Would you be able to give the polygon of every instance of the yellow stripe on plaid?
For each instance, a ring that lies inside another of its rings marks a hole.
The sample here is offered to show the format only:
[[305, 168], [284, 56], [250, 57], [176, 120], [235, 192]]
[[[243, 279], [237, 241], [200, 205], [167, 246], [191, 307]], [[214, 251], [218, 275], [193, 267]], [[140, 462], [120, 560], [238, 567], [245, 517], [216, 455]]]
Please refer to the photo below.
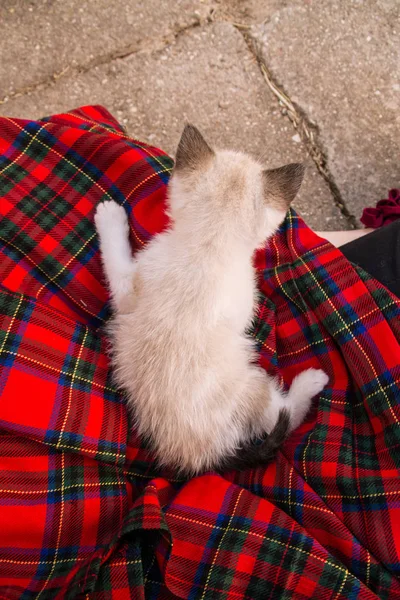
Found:
[[[134, 192], [138, 189], [145, 183], [149, 181], [155, 177], [159, 175], [159, 173], [168, 172], [171, 170], [167, 168], [164, 168], [163, 170], [153, 173], [146, 178], [140, 181], [140, 183], [133, 188], [128, 195], [121, 204], [123, 206], [130, 198]], [[141, 245], [145, 245], [145, 242], [141, 240], [135, 230], [131, 224], [130, 229], [136, 239]]]
[[[29, 254], [24, 253], [19, 249], [17, 245], [11, 242], [0, 235], [0, 240], [2, 240], [6, 245], [10, 245], [14, 248], [21, 254], [23, 254], [24, 258], [40, 271], [41, 271], [47, 279], [49, 274], [33, 261]], [[86, 313], [103, 321], [97, 314], [89, 310], [86, 306], [82, 309], [82, 305], [74, 299], [74, 297], [69, 294], [65, 288], [61, 286], [55, 281], [52, 283], [64, 294], [69, 298], [74, 305], [79, 307], [80, 311], [81, 310], [85, 310]]]
[[[104, 194], [111, 200], [113, 200], [112, 196], [97, 182], [93, 178], [80, 168], [69, 160], [62, 154], [41, 140], [36, 138], [36, 142], [41, 145], [67, 163], [72, 167], [76, 174], [79, 173], [85, 177]], [[41, 128], [36, 132], [34, 136], [12, 119], [8, 118], [8, 120], [26, 134], [32, 137], [31, 141], [21, 154], [21, 155], [25, 153], [29, 146], [34, 140], [40, 131], [46, 128], [50, 123], [43, 124]]]
[[69, 388], [68, 401], [67, 407], [62, 425], [59, 432], [59, 440], [57, 444], [56, 448], [58, 448], [61, 441], [68, 418], [70, 411], [72, 400], [72, 395], [74, 383], [79, 362], [81, 359], [84, 347], [88, 333], [88, 329], [85, 327], [85, 333], [79, 349], [78, 355], [75, 361], [75, 365], [71, 376], [71, 380]]
[[[295, 545], [289, 544], [263, 534], [259, 534], [250, 530], [244, 530], [237, 528], [230, 528], [230, 531], [236, 532], [247, 536], [247, 535], [270, 542], [277, 545], [293, 550], [297, 553], [301, 553], [311, 557], [320, 562], [329, 565], [340, 572], [350, 574], [350, 572], [344, 567], [337, 565], [326, 559], [306, 550], [302, 549]], [[175, 514], [176, 513], [170, 512], [167, 518], [173, 518], [213, 529], [225, 529], [224, 527], [216, 524], [209, 523]]]
[[[93, 483], [74, 483], [67, 485], [63, 487], [51, 488], [51, 492], [59, 492], [63, 490], [65, 492], [74, 489], [99, 488], [104, 487], [108, 487], [112, 485], [116, 485], [116, 483], [104, 482], [99, 482]], [[31, 496], [32, 495], [43, 494], [47, 494], [49, 490], [46, 486], [46, 489], [38, 490], [20, 490], [4, 489], [0, 489], [0, 493], [14, 494], [22, 496], [25, 495]]]
[[232, 512], [230, 516], [229, 521], [227, 525], [221, 538], [217, 548], [212, 562], [209, 569], [206, 581], [204, 586], [202, 595], [200, 600], [203, 600], [206, 592], [208, 588], [211, 575], [213, 570], [219, 553], [224, 539], [229, 529], [233, 518], [236, 512], [237, 507], [241, 496], [244, 491], [243, 488], [238, 495]]
[[[104, 128], [107, 134], [113, 134], [123, 139], [134, 142], [136, 146], [137, 146], [146, 153], [161, 166], [163, 167], [162, 161], [158, 157], [151, 153], [146, 143], [136, 138], [132, 138], [118, 131], [113, 129], [111, 132], [108, 128]], [[66, 114], [70, 114], [71, 116], [89, 124], [93, 124], [93, 128], [98, 128], [100, 124], [90, 119], [85, 119], [79, 115], [71, 112], [67, 112]], [[167, 169], [168, 172], [173, 169]]]
[[[52, 562], [52, 567], [46, 580], [41, 590], [37, 596], [37, 600], [39, 600], [40, 597], [49, 583], [56, 567], [58, 560], [58, 554], [60, 546], [61, 536], [63, 524], [64, 512], [64, 505], [65, 507], [64, 498], [65, 466], [65, 453], [61, 451], [61, 486], [60, 517], [55, 552]], [[49, 507], [46, 509], [49, 510]], [[40, 564], [42, 564], [40, 560]]]
[[[70, 373], [62, 369], [58, 369], [48, 364], [18, 352], [7, 350], [2, 350], [3, 353], [12, 355], [23, 359], [29, 362], [46, 368], [54, 372], [58, 375], [65, 375], [69, 377]], [[97, 388], [102, 391], [108, 391], [113, 393], [117, 393], [115, 389], [98, 383], [97, 381], [87, 379], [79, 375], [75, 375], [75, 379], [86, 383], [92, 386]]]
[[280, 257], [278, 248], [275, 237], [273, 237], [272, 240], [273, 243], [276, 251], [277, 260], [277, 264], [274, 268], [273, 271], [276, 278], [279, 284], [279, 286], [281, 290], [291, 303], [295, 304], [301, 314], [303, 312], [303, 308], [297, 303], [295, 299], [289, 296], [286, 292], [279, 276], [278, 268], [280, 264]]
[[[44, 560], [28, 561], [13, 559], [6, 559], [0, 557], [0, 563], [12, 564], [25, 565], [34, 565], [38, 566], [44, 564], [52, 564], [53, 560]], [[83, 557], [74, 557], [62, 559], [60, 557], [57, 562], [60, 563], [73, 562], [87, 560]]]
[[[46, 127], [44, 123], [36, 132], [33, 136], [31, 133], [31, 139], [28, 144], [12, 162], [7, 165], [0, 171], [0, 176], [8, 169], [12, 166], [18, 163], [21, 157], [25, 155], [31, 144], [35, 141], [37, 135]], [[20, 129], [20, 131], [24, 131], [27, 133], [25, 129], [12, 119], [8, 117], [1, 117]]]
[[[349, 325], [345, 322], [344, 318], [340, 315], [331, 299], [320, 284], [318, 280], [309, 268], [303, 257], [298, 254], [296, 250], [293, 238], [294, 232], [294, 228], [290, 227], [290, 234], [289, 238], [293, 255], [297, 257], [301, 262], [319, 289], [322, 294], [328, 302], [334, 312], [343, 323], [343, 331], [347, 331], [351, 338], [356, 344], [367, 362], [378, 383], [381, 392], [383, 393], [388, 405], [390, 411], [393, 418], [397, 424], [400, 424], [395, 413], [388, 397], [379, 380], [377, 372], [372, 362], [359, 341], [351, 332]], [[289, 214], [289, 219], [291, 224], [293, 220], [291, 211]]]
[[71, 257], [66, 263], [59, 271], [56, 275], [52, 276], [47, 275], [48, 280], [40, 287], [36, 294], [36, 298], [38, 298], [42, 290], [51, 282], [52, 282], [64, 272], [74, 260], [78, 259], [77, 258], [90, 242], [97, 236], [94, 232], [75, 254], [71, 256]]
[[0, 349], [0, 354], [4, 352], [8, 352], [9, 351], [4, 351], [4, 347], [5, 345], [12, 328], [21, 305], [23, 300], [23, 296], [21, 296], [13, 315], [8, 326], [7, 330]]

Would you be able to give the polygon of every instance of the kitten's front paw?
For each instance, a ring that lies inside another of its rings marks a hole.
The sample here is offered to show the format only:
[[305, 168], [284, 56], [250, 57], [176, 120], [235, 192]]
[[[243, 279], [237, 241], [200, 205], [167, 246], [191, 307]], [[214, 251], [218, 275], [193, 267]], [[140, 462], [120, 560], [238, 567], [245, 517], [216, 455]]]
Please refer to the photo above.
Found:
[[94, 218], [97, 231], [98, 231], [99, 235], [112, 232], [115, 234], [126, 235], [129, 230], [129, 225], [126, 212], [123, 207], [118, 204], [114, 201], [106, 201], [101, 203], [97, 206]]

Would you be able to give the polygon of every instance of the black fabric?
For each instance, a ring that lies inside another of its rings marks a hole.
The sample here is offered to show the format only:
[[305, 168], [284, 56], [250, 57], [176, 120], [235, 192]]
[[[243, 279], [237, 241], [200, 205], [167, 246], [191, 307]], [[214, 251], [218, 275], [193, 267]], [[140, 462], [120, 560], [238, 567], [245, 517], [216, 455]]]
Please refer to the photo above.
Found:
[[340, 247], [341, 252], [345, 255], [347, 259], [361, 267], [372, 276], [388, 288], [393, 293], [400, 298], [400, 219], [388, 225], [386, 225], [358, 239], [348, 243]]

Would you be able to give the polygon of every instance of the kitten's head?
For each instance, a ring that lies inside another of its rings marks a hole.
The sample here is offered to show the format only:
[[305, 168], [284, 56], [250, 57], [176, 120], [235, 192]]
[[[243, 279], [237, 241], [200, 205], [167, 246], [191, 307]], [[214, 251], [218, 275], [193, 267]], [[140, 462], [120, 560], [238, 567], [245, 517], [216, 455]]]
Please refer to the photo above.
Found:
[[291, 203], [299, 189], [304, 175], [304, 167], [300, 164], [290, 164], [277, 169], [266, 170], [256, 161], [245, 154], [229, 151], [213, 151], [199, 132], [193, 125], [186, 125], [177, 149], [175, 166], [169, 187], [169, 213], [176, 226], [182, 225], [208, 238], [215, 236], [232, 239], [237, 238], [253, 249], [257, 248], [279, 227]]

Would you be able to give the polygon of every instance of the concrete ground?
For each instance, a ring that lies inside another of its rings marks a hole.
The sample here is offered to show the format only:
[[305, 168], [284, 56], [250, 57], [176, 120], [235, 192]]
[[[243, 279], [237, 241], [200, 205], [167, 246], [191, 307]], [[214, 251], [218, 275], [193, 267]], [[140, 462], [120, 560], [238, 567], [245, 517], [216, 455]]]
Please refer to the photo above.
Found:
[[273, 167], [292, 161], [307, 161], [307, 176], [295, 206], [314, 229], [348, 229], [358, 225], [362, 209], [386, 197], [389, 187], [400, 187], [400, 0], [112, 0], [0, 0], [0, 114], [12, 117], [36, 118], [91, 103], [103, 104], [123, 123], [131, 136], [156, 144], [173, 154], [185, 120], [195, 123], [214, 145], [245, 150], [263, 157], [266, 166]]

